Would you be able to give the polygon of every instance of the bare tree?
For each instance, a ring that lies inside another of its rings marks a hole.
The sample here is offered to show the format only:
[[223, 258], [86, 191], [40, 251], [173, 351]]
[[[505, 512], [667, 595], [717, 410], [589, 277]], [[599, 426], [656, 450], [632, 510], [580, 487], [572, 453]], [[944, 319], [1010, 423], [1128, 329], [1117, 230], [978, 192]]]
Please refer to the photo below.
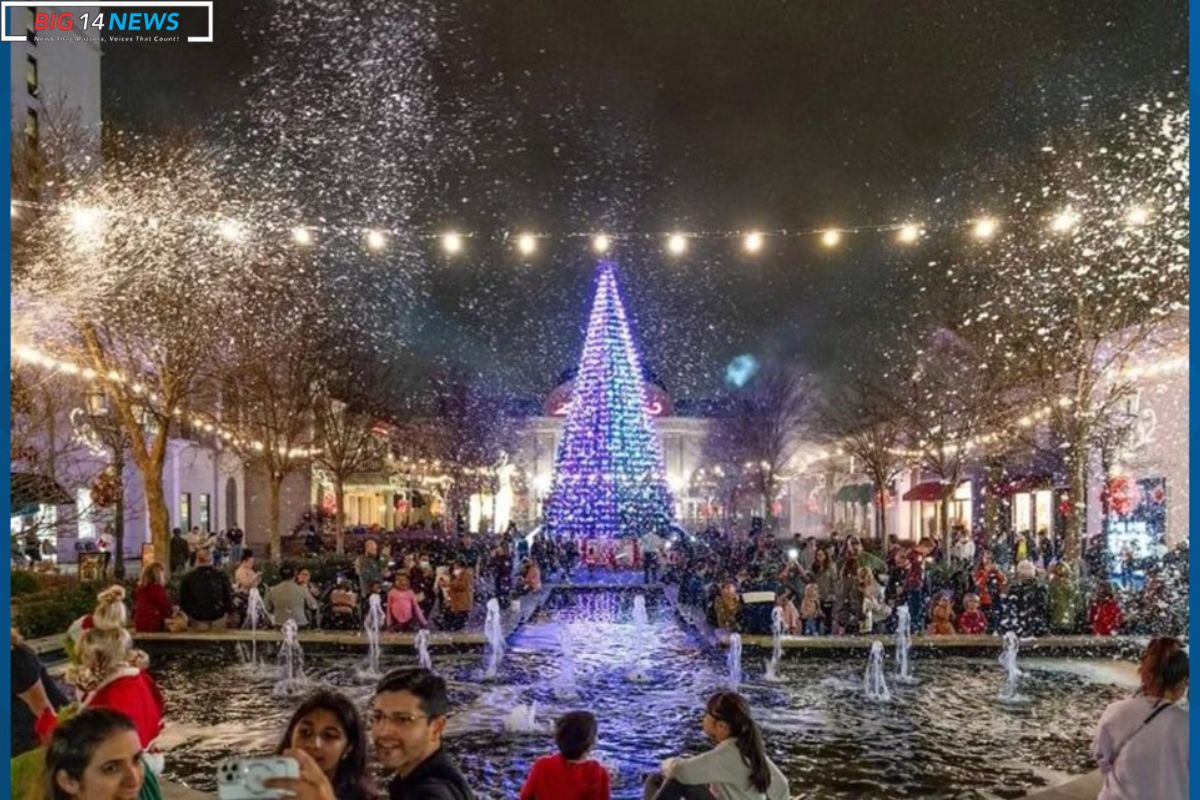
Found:
[[775, 519], [773, 507], [812, 415], [814, 394], [808, 381], [797, 373], [778, 365], [767, 365], [744, 386], [729, 397], [724, 410], [713, 421], [705, 447], [711, 462], [740, 469], [762, 499], [766, 521], [773, 526]]

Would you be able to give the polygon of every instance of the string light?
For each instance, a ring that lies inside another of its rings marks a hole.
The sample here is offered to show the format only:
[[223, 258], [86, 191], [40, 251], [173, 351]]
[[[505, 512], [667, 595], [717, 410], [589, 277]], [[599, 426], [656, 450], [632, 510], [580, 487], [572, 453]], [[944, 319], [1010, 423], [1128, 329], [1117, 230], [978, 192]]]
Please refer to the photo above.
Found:
[[1142, 206], [1134, 206], [1127, 212], [1126, 219], [1127, 224], [1133, 227], [1140, 227], [1146, 225], [1150, 219], [1150, 213], [1148, 209]]
[[973, 224], [972, 233], [976, 239], [985, 240], [989, 239], [997, 232], [998, 224], [994, 218], [988, 217], [977, 219]]
[[1057, 233], [1066, 233], [1072, 230], [1078, 224], [1079, 216], [1072, 209], [1067, 208], [1055, 215], [1050, 224], [1051, 230]]
[[745, 236], [743, 244], [746, 251], [750, 253], [757, 253], [762, 249], [764, 242], [763, 234], [754, 230]]
[[373, 251], [379, 251], [385, 248], [387, 241], [385, 234], [378, 230], [369, 230], [366, 235], [366, 244], [368, 248]]
[[828, 229], [823, 232], [821, 236], [821, 244], [827, 248], [831, 248], [835, 247], [841, 242], [842, 234], [840, 230], [834, 229]]
[[592, 249], [598, 254], [602, 255], [608, 252], [611, 246], [611, 238], [607, 235], [602, 233], [592, 236]]
[[226, 219], [219, 222], [217, 228], [219, 235], [226, 240], [230, 242], [238, 242], [242, 240], [245, 234], [244, 228], [238, 221]]
[[537, 241], [534, 235], [527, 233], [523, 233], [517, 237], [517, 243], [518, 251], [524, 256], [530, 256], [534, 254], [537, 248]]
[[308, 228], [301, 226], [297, 226], [292, 229], [292, 236], [293, 240], [297, 245], [306, 247], [312, 245], [313, 241], [312, 235]]
[[897, 240], [903, 244], [912, 244], [917, 242], [922, 234], [922, 230], [920, 226], [914, 223], [909, 223], [902, 226], [897, 233]]
[[687, 249], [687, 237], [679, 233], [673, 233], [668, 240], [668, 249], [671, 254], [678, 256], [684, 254]]
[[443, 248], [448, 255], [455, 255], [461, 252], [463, 248], [463, 243], [462, 236], [456, 232], [451, 231], [442, 235], [441, 240]]
[[87, 235], [96, 232], [100, 226], [101, 212], [97, 209], [85, 207], [73, 207], [69, 213], [70, 223], [74, 232], [79, 235]]

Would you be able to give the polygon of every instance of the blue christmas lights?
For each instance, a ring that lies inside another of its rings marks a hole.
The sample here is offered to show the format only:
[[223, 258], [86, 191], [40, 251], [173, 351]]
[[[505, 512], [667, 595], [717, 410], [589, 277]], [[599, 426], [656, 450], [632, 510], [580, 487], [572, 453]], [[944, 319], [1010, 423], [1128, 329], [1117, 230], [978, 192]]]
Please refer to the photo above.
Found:
[[606, 260], [598, 266], [596, 292], [561, 443], [556, 456], [554, 477], [546, 508], [546, 525], [552, 535], [591, 538], [615, 538], [641, 535], [650, 529], [663, 529], [672, 519], [673, 504], [668, 490], [661, 444], [647, 413], [640, 361], [617, 288], [615, 263]]

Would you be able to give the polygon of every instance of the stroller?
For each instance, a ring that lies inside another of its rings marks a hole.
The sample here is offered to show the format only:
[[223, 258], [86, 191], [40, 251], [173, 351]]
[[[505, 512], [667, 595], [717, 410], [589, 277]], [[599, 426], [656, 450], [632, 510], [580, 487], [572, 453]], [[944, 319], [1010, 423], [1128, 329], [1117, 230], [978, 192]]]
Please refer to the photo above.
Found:
[[[363, 601], [354, 591], [350, 582], [344, 579], [333, 584], [323, 592], [319, 600], [319, 618], [322, 623], [322, 628], [328, 630], [358, 630], [363, 625]], [[352, 605], [344, 602], [334, 603], [334, 594], [339, 593], [338, 601], [344, 601], [346, 591], [355, 596], [355, 601]]]

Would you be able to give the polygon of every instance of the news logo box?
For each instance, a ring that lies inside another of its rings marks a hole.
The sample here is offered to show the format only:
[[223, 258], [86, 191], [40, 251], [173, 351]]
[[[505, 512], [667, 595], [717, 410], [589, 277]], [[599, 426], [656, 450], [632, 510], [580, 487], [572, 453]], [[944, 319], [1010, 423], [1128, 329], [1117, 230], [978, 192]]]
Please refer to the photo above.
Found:
[[187, 35], [187, 42], [213, 42], [213, 0], [69, 0], [56, 2], [49, 6], [42, 0], [0, 0], [0, 41], [21, 42], [26, 41], [26, 33], [13, 31], [13, 9], [31, 9], [33, 13], [33, 31], [37, 34], [70, 34], [107, 33], [111, 36], [164, 35], [178, 34], [185, 22], [185, 17], [204, 15], [206, 22], [205, 35]]

